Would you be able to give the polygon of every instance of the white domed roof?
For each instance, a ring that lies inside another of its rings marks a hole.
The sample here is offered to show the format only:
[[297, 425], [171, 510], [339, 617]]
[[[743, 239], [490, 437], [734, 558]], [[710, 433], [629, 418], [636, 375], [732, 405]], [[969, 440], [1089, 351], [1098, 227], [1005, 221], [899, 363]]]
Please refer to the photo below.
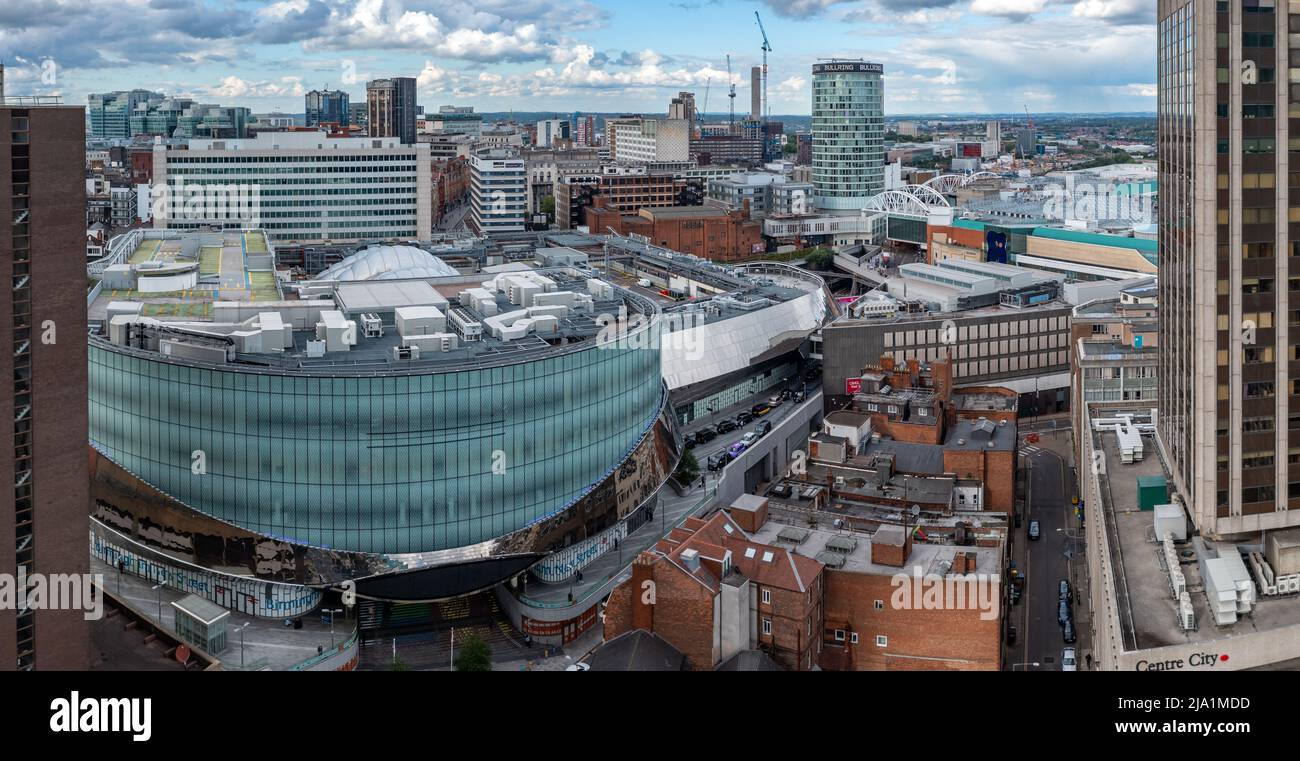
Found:
[[459, 274], [456, 270], [434, 255], [413, 246], [380, 245], [370, 247], [351, 256], [325, 270], [313, 279], [322, 280], [357, 281], [441, 277]]

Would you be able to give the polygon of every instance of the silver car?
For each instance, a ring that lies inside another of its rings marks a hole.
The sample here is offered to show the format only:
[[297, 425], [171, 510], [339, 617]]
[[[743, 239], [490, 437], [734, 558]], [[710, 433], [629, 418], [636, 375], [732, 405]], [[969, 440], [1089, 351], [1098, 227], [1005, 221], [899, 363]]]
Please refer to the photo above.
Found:
[[1077, 671], [1076, 649], [1072, 647], [1068, 647], [1064, 649], [1061, 661], [1061, 671]]

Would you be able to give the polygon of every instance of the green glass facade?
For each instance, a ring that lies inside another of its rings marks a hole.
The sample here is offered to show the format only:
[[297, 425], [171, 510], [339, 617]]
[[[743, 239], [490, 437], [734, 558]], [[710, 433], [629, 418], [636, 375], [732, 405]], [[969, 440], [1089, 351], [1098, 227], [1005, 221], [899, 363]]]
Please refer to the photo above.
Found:
[[563, 510], [616, 468], [653, 423], [663, 404], [659, 348], [639, 346], [634, 335], [630, 340], [509, 365], [419, 374], [345, 375], [329, 376], [178, 362], [92, 340], [90, 350], [90, 443], [120, 466], [197, 511], [265, 536], [327, 549], [389, 554], [427, 552], [469, 546], [507, 534]]

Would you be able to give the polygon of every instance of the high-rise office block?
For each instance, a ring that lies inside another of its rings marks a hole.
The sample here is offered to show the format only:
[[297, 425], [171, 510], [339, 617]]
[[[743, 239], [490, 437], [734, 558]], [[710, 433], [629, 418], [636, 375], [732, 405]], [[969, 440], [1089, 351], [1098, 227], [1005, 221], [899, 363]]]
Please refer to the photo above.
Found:
[[819, 208], [834, 212], [859, 212], [869, 198], [884, 191], [884, 163], [883, 65], [861, 61], [834, 61], [813, 65], [812, 118], [813, 145], [812, 150], [813, 182], [816, 188], [815, 203]]
[[372, 80], [367, 85], [368, 134], [373, 137], [398, 137], [404, 145], [416, 143], [416, 79], [407, 77]]
[[759, 65], [751, 68], [751, 109], [750, 118], [754, 120], [759, 120], [763, 117], [762, 108], [762, 69]]
[[[85, 109], [43, 104], [36, 99], [9, 98], [0, 102], [0, 267], [10, 285], [0, 308], [0, 412], [11, 429], [0, 462], [0, 573], [21, 577], [88, 574], [87, 375], [84, 309]], [[89, 628], [82, 610], [16, 610], [14, 605], [0, 606], [0, 669], [85, 669], [89, 667]]]
[[350, 126], [350, 99], [348, 93], [338, 90], [312, 90], [305, 94], [305, 122], [307, 127], [314, 127], [324, 123], [336, 123], [343, 127]]
[[1158, 7], [1158, 65], [1160, 380], [1158, 434], [1175, 486], [1200, 530], [1209, 536], [1225, 536], [1300, 525], [1300, 465], [1293, 454], [1300, 445], [1300, 337], [1290, 331], [1300, 322], [1300, 259], [1300, 192], [1292, 194], [1300, 179], [1290, 164], [1295, 138], [1290, 135], [1291, 118], [1300, 116], [1300, 89], [1290, 84], [1291, 56], [1300, 54], [1300, 45], [1290, 41], [1300, 13], [1287, 13], [1287, 3], [1215, 2], [1211, 0], [1160, 0]]
[[670, 101], [668, 116], [669, 119], [683, 119], [694, 124], [697, 115], [695, 97], [694, 93], [683, 91]]
[[552, 147], [557, 141], [570, 139], [571, 135], [570, 125], [568, 121], [563, 119], [550, 119], [537, 122], [536, 127], [537, 135], [535, 145], [539, 147]]
[[91, 135], [96, 138], [117, 139], [127, 139], [132, 137], [130, 119], [140, 105], [147, 104], [151, 101], [162, 101], [165, 97], [160, 93], [139, 89], [128, 91], [120, 91], [98, 94], [89, 94], [88, 99], [88, 113]]

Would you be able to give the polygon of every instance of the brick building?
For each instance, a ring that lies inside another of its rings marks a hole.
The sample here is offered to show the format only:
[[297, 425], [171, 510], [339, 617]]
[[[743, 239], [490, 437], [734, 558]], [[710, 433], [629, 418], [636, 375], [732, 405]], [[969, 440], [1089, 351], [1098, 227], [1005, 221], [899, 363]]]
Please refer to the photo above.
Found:
[[467, 159], [459, 157], [447, 159], [435, 160], [431, 162], [432, 182], [432, 201], [433, 205], [432, 224], [436, 227], [450, 207], [468, 201], [470, 186], [470, 166]]
[[890, 456], [890, 472], [913, 476], [933, 476], [949, 474], [960, 480], [983, 483], [981, 509], [1010, 513], [1014, 511], [1017, 450], [1018, 397], [1015, 392], [999, 387], [953, 388], [951, 359], [924, 364], [912, 358], [900, 366], [888, 355], [877, 364], [865, 367], [859, 379], [850, 379], [849, 390], [854, 392], [848, 409], [827, 414], [822, 433], [809, 442], [812, 458], [849, 467], [872, 467], [877, 455]]
[[778, 547], [754, 542], [728, 513], [717, 513], [707, 521], [691, 518], [634, 561], [632, 578], [617, 586], [610, 595], [604, 620], [606, 642], [636, 628], [654, 633], [685, 654], [689, 670], [712, 670], [742, 651], [761, 650], [789, 670], [809, 670], [818, 662], [821, 646], [823, 584], [821, 563]]
[[620, 235], [640, 234], [656, 245], [708, 259], [724, 261], [740, 261], [765, 252], [761, 223], [749, 219], [748, 208], [730, 212], [724, 210], [694, 206], [678, 206], [662, 208], [643, 208], [635, 215], [624, 214], [608, 207], [602, 198], [597, 198], [592, 206], [586, 209], [586, 223], [590, 230], [603, 233], [611, 229]]
[[[760, 650], [788, 669], [806, 670], [815, 664], [826, 670], [1000, 670], [1003, 608], [1001, 574], [1006, 531], [999, 529], [960, 533], [953, 543], [935, 544], [914, 540], [914, 533], [898, 525], [879, 526], [873, 533], [820, 528], [772, 506], [762, 497], [747, 494], [725, 511], [705, 521], [693, 518], [634, 563], [632, 578], [613, 589], [606, 610], [604, 639], [608, 642], [637, 629], [657, 635], [687, 656], [687, 669], [711, 670], [740, 654]], [[941, 597], [925, 596], [926, 584], [940, 584]]]

